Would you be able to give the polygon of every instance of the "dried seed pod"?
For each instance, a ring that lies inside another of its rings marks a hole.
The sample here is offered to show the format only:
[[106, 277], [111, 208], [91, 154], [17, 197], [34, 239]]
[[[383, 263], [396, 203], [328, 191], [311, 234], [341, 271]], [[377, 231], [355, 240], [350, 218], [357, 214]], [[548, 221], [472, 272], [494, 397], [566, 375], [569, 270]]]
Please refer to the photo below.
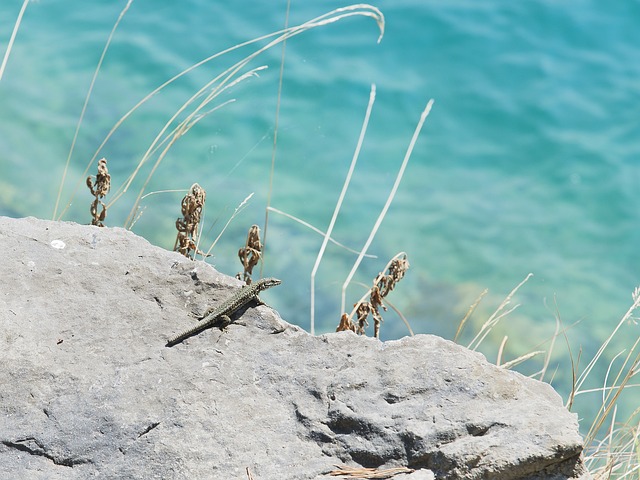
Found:
[[[95, 184], [92, 176], [87, 177], [86, 183], [91, 193], [95, 198], [91, 205], [90, 210], [92, 217], [92, 225], [103, 227], [104, 226], [103, 222], [106, 217], [107, 209], [106, 205], [101, 200], [110, 191], [110, 183], [111, 177], [108, 171], [106, 158], [103, 158], [98, 161], [98, 172], [95, 178]], [[98, 208], [99, 204], [102, 207], [100, 213]]]

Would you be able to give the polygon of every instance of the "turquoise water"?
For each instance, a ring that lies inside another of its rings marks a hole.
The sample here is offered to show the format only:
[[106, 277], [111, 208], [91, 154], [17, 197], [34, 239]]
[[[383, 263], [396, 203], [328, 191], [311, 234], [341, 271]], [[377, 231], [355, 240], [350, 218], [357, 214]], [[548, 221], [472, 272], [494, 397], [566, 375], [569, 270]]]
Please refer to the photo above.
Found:
[[[574, 355], [582, 345], [584, 358], [590, 358], [632, 303], [631, 293], [639, 283], [640, 232], [640, 4], [636, 1], [499, 2], [405, 0], [376, 2], [386, 18], [385, 37], [377, 45], [378, 27], [372, 18], [354, 17], [304, 33], [287, 41], [272, 206], [324, 229], [328, 224], [358, 138], [372, 82], [377, 85], [377, 97], [361, 156], [333, 237], [356, 250], [363, 245], [387, 197], [422, 109], [431, 97], [435, 100], [397, 195], [369, 252], [379, 257], [365, 260], [355, 280], [368, 284], [394, 253], [407, 251], [412, 268], [388, 299], [403, 312], [414, 330], [451, 337], [470, 304], [487, 287], [489, 291], [464, 334], [466, 343], [503, 298], [530, 272], [534, 274], [511, 303], [521, 305], [497, 327], [482, 348], [493, 361], [502, 336], [507, 335], [506, 360], [535, 348], [553, 334], [557, 311], [568, 331]], [[64, 0], [42, 0], [28, 4], [0, 89], [0, 215], [51, 217], [66, 158], [88, 87], [105, 41], [126, 2], [97, 1], [88, 6]], [[119, 26], [98, 78], [73, 155], [63, 194], [63, 206], [80, 185], [63, 218], [88, 224], [90, 196], [84, 185], [84, 168], [112, 126], [134, 105], [157, 86], [202, 59], [235, 44], [281, 29], [285, 22], [286, 2], [235, 2], [134, 0]], [[203, 243], [207, 249], [235, 208], [253, 191], [251, 202], [231, 224], [214, 249], [211, 264], [231, 275], [239, 270], [236, 253], [252, 223], [264, 224], [282, 46], [277, 46], [254, 60], [244, 71], [265, 65], [269, 68], [222, 94], [216, 104], [236, 100], [205, 117], [172, 147], [144, 191], [185, 190], [196, 181], [208, 191]], [[124, 182], [162, 127], [193, 93], [233, 63], [256, 49], [253, 45], [204, 65], [157, 95], [129, 118], [99, 153], [108, 158], [114, 193]], [[284, 286], [265, 295], [287, 320], [309, 329], [309, 277], [322, 237], [273, 212], [270, 216], [265, 273], [284, 279]], [[316, 332], [334, 330], [340, 315], [340, 287], [356, 257], [330, 246], [316, 278]], [[153, 194], [142, 201], [143, 212], [133, 229], [157, 245], [172, 248], [182, 192]], [[107, 225], [123, 225], [152, 163], [148, 163], [127, 193], [108, 210]], [[332, 1], [293, 2], [289, 22], [293, 26], [346, 4]], [[0, 53], [4, 52], [22, 1], [0, 2]], [[569, 376], [565, 340], [558, 340], [556, 384], [565, 393]], [[381, 330], [384, 339], [406, 335], [404, 324], [390, 311]], [[631, 321], [623, 326], [614, 353], [633, 344], [640, 327]], [[362, 295], [359, 286], [349, 288], [348, 303]], [[533, 373], [540, 365], [532, 362], [521, 370]], [[595, 377], [604, 378], [604, 361]]]

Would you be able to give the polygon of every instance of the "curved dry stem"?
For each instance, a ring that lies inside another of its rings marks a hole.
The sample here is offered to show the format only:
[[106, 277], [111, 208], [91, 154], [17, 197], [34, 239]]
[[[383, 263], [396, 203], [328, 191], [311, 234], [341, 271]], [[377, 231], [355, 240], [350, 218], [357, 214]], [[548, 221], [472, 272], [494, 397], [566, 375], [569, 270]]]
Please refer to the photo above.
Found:
[[472, 350], [476, 350], [492, 329], [500, 320], [518, 308], [519, 304], [514, 306], [508, 310], [503, 311], [510, 302], [515, 293], [534, 275], [530, 272], [509, 294], [503, 301], [497, 309], [483, 325], [478, 333], [467, 347]]
[[472, 305], [470, 306], [462, 320], [460, 322], [453, 340], [456, 343], [467, 322], [482, 300], [484, 296], [488, 293], [489, 289], [485, 289], [476, 299]]
[[[157, 143], [177, 116], [192, 102], [206, 91], [214, 83], [227, 75], [226, 81], [230, 80], [235, 73], [260, 54], [287, 39], [314, 28], [329, 25], [353, 16], [358, 16], [374, 18], [380, 30], [379, 43], [384, 33], [384, 16], [378, 8], [367, 4], [358, 4], [336, 9], [297, 26], [288, 28], [245, 42], [241, 43], [217, 53], [197, 63], [173, 77], [152, 91], [121, 117], [111, 129], [90, 160], [80, 178], [84, 178], [96, 158], [117, 129], [139, 108], [154, 96], [178, 79], [199, 67], [221, 56], [244, 47], [276, 37], [275, 39], [226, 70], [208, 83], [181, 108], [163, 128], [145, 154], [132, 174], [126, 182], [120, 195], [126, 192], [142, 165], [148, 160], [149, 152], [153, 151]], [[61, 219], [66, 212], [79, 188], [81, 180], [79, 180], [66, 206], [57, 219]]]
[[161, 144], [170, 139], [169, 143], [162, 151], [148, 175], [136, 199], [128, 217], [125, 223], [125, 228], [130, 228], [130, 222], [138, 208], [139, 202], [151, 178], [168, 152], [175, 142], [189, 131], [191, 127], [208, 114], [213, 112], [226, 105], [231, 102], [226, 102], [210, 110], [205, 115], [199, 112], [216, 97], [229, 88], [231, 88], [247, 78], [254, 76], [261, 70], [267, 67], [258, 67], [242, 75], [229, 84], [226, 84], [236, 72], [230, 75], [203, 100], [197, 108], [182, 121], [161, 141], [160, 138], [165, 133], [168, 128], [187, 107], [190, 103], [200, 96], [202, 92], [209, 84], [202, 89], [188, 100], [172, 117], [165, 125], [154, 141], [150, 146], [123, 189], [119, 193], [117, 197], [113, 199], [110, 204], [113, 204], [119, 197], [125, 193], [142, 166], [151, 156], [156, 147]]
[[[268, 207], [269, 211], [282, 215], [310, 229], [324, 237], [327, 236], [327, 233], [323, 231], [303, 220], [299, 218], [280, 210], [273, 207]], [[337, 246], [346, 250], [351, 253], [358, 255], [360, 252], [354, 249], [348, 247], [329, 236], [329, 241]], [[365, 257], [374, 259], [379, 258], [375, 255], [369, 254], [364, 254]]]
[[392, 303], [387, 299], [385, 299], [386, 305], [388, 305], [398, 316], [403, 322], [407, 328], [411, 336], [415, 336], [415, 335], [408, 321], [401, 311]]
[[210, 256], [209, 255], [211, 251], [219, 240], [226, 229], [233, 219], [245, 208], [247, 204], [254, 194], [253, 192], [247, 196], [236, 208], [233, 213], [224, 226], [216, 238], [212, 243], [210, 247], [206, 252], [206, 256]]

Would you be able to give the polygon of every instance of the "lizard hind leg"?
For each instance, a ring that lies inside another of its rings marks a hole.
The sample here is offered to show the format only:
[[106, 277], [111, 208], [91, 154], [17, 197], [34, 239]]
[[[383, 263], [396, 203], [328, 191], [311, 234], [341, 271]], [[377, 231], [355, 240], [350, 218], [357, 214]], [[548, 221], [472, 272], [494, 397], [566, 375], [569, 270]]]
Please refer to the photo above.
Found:
[[227, 315], [222, 315], [218, 318], [220, 318], [220, 323], [219, 327], [221, 331], [226, 331], [227, 327], [231, 324], [231, 318]]

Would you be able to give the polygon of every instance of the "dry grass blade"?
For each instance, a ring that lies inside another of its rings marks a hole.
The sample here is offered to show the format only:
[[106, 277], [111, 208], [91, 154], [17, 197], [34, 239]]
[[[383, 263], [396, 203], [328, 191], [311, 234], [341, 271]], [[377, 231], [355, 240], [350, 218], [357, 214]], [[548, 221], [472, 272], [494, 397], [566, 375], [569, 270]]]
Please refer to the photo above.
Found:
[[640, 475], [640, 423], [637, 418], [640, 413], [640, 409], [636, 409], [625, 423], [620, 425], [616, 424], [614, 411], [612, 425], [606, 437], [589, 450], [585, 456], [585, 464], [595, 479], [607, 479], [611, 478], [622, 479], [633, 478], [637, 479]]
[[[280, 210], [273, 207], [267, 207], [269, 211], [282, 215], [302, 225], [323, 236], [327, 236], [327, 233], [310, 224], [299, 218]], [[357, 255], [361, 253], [354, 249], [350, 248], [339, 242], [333, 238], [329, 237], [329, 241], [335, 245]], [[375, 255], [369, 254], [364, 254], [365, 257], [374, 259], [379, 258]]]
[[396, 308], [387, 298], [386, 303], [398, 316], [403, 322], [407, 328], [411, 337], [415, 335], [408, 321], [401, 311], [397, 308]]
[[510, 369], [536, 356], [547, 353], [544, 351], [535, 351], [521, 356], [513, 360], [504, 363], [498, 366], [505, 369]]
[[[618, 385], [617, 378], [613, 385], [617, 385], [614, 389], [610, 390], [606, 398], [606, 402], [601, 407], [595, 422], [591, 426], [588, 433], [585, 437], [585, 445], [590, 445], [595, 439], [600, 429], [611, 412], [616, 405], [619, 398], [622, 393], [628, 385], [629, 380], [638, 372], [638, 367], [640, 364], [640, 354], [637, 354], [631, 365], [622, 378], [622, 380]], [[621, 368], [618, 376], [623, 372], [627, 362], [625, 360], [625, 364]]]
[[576, 389], [580, 390], [582, 386], [591, 372], [597, 362], [623, 324], [633, 318], [633, 313], [640, 305], [640, 296], [634, 291], [632, 297], [634, 301], [632, 305], [625, 314], [616, 326], [613, 331], [597, 351], [593, 358], [579, 377], [577, 382]]
[[267, 67], [259, 67], [244, 74], [227, 84], [227, 83], [237, 71], [231, 74], [203, 100], [193, 111], [162, 139], [162, 137], [169, 127], [188, 106], [203, 94], [203, 89], [193, 96], [176, 112], [157, 136], [128, 180], [111, 203], [115, 202], [122, 195], [126, 192], [142, 166], [156, 151], [161, 145], [165, 145], [148, 174], [135, 200], [129, 215], [125, 223], [125, 228], [130, 228], [130, 223], [138, 207], [145, 190], [160, 164], [174, 144], [202, 119], [231, 102], [227, 101], [205, 112], [200, 111], [223, 92], [250, 77], [256, 76], [257, 72]]
[[361, 467], [352, 467], [335, 465], [338, 469], [327, 473], [331, 476], [339, 476], [356, 479], [389, 479], [396, 475], [414, 472], [414, 470], [406, 467], [398, 467], [386, 469], [380, 469]]
[[504, 336], [504, 337], [499, 347], [496, 362], [496, 366], [500, 366], [502, 362], [502, 358], [505, 346], [508, 339], [508, 336]]
[[[53, 217], [55, 219], [57, 214], [58, 208], [70, 162], [84, 117], [97, 77], [104, 59], [111, 43], [113, 37], [118, 26], [131, 4], [133, 0], [128, 0], [115, 23], [108, 37], [90, 84], [76, 128], [68, 156], [64, 167], [62, 179], [61, 178], [59, 189], [54, 208]], [[97, 156], [97, 152], [89, 163], [89, 166]], [[86, 175], [87, 169], [86, 169], [82, 176]]]
[[364, 139], [375, 99], [376, 88], [373, 83], [371, 87], [369, 100], [360, 134], [352, 160], [344, 182], [343, 187], [335, 206], [334, 211], [321, 246], [318, 253], [310, 278], [310, 331], [311, 335], [315, 335], [315, 278], [326, 248], [328, 242], [332, 232], [354, 171]]
[[[570, 406], [575, 396], [590, 393], [601, 393], [603, 397], [599, 411], [585, 438], [585, 463], [595, 478], [640, 478], [640, 457], [638, 453], [638, 428], [640, 424], [637, 418], [640, 412], [637, 408], [621, 426], [616, 421], [618, 406], [624, 392], [639, 385], [630, 383], [631, 379], [640, 372], [640, 353], [636, 352], [640, 342], [640, 338], [636, 339], [626, 355], [613, 380], [609, 381], [614, 363], [624, 352], [620, 352], [610, 361], [602, 388], [593, 389], [581, 389], [592, 370], [596, 362], [603, 356], [606, 348], [624, 323], [633, 320], [633, 314], [640, 304], [640, 290], [636, 289], [632, 295], [633, 301], [632, 305], [597, 352], [577, 381], [568, 403]], [[606, 421], [609, 425], [605, 437], [597, 440]]]
[[[94, 161], [118, 128], [136, 111], [145, 103], [154, 96], [181, 77], [189, 73], [195, 69], [219, 57], [244, 47], [271, 39], [268, 44], [260, 48], [220, 74], [210, 81], [188, 100], [165, 125], [158, 134], [124, 185], [118, 189], [116, 196], [112, 202], [117, 200], [126, 192], [142, 166], [148, 160], [151, 153], [155, 151], [160, 143], [167, 140], [161, 140], [171, 125], [181, 113], [197, 99], [204, 96], [205, 98], [195, 110], [179, 126], [174, 129], [171, 143], [181, 136], [203, 116], [202, 109], [222, 92], [232, 84], [237, 83], [238, 79], [234, 80], [242, 68], [246, 66], [249, 62], [270, 48], [292, 37], [314, 28], [326, 26], [350, 17], [359, 16], [373, 18], [379, 26], [380, 31], [379, 42], [384, 32], [384, 17], [378, 8], [364, 4], [359, 4], [333, 10], [308, 22], [260, 37], [234, 46], [219, 52], [195, 64], [167, 81], [148, 94], [126, 113], [120, 119], [111, 129], [90, 160], [89, 165]], [[129, 226], [143, 192], [142, 190], [125, 225]], [[255, 73], [261, 67], [248, 73], [241, 74], [241, 79], [247, 78]], [[67, 206], [68, 207], [77, 190], [77, 186]], [[59, 217], [59, 220], [66, 212], [66, 207]], [[154, 171], [160, 161], [156, 161]], [[165, 151], [159, 160], [164, 157]]]
[[555, 311], [554, 316], [556, 324], [556, 328], [553, 336], [551, 342], [547, 355], [545, 357], [544, 363], [540, 375], [539, 380], [543, 381], [547, 371], [551, 357], [553, 351], [555, 346], [555, 342], [557, 338], [560, 334], [562, 324], [561, 323], [560, 315], [559, 310], [557, 305], [557, 301], [554, 296]]
[[[271, 202], [273, 191], [273, 181], [275, 174], [275, 164], [277, 148], [277, 144], [279, 129], [279, 123], [283, 83], [286, 48], [286, 38], [282, 43], [282, 50], [278, 83], [278, 89], [276, 103], [276, 107], [274, 124], [271, 163], [269, 175], [269, 180], [267, 194], [267, 199], [265, 212], [264, 231], [264, 240], [266, 244], [269, 221], [269, 209]], [[291, 0], [287, 0], [287, 4], [285, 16], [284, 29], [288, 29], [291, 3]], [[260, 275], [262, 278], [262, 265]], [[312, 323], [312, 333], [313, 331], [313, 321]]]
[[211, 251], [217, 243], [231, 222], [245, 207], [253, 196], [255, 192], [251, 192], [235, 209], [234, 212], [231, 216], [227, 221], [222, 229], [207, 251], [205, 256], [209, 256]]
[[395, 182], [379, 215], [360, 254], [356, 260], [342, 287], [341, 309], [344, 313], [346, 302], [346, 290], [359, 266], [364, 256], [372, 242], [393, 200], [398, 189], [405, 170], [425, 121], [431, 110], [434, 100], [430, 99], [422, 112], [419, 120], [406, 152], [402, 163], [396, 176]]
[[488, 293], [489, 289], [485, 289], [477, 298], [473, 304], [469, 308], [465, 315], [459, 324], [458, 328], [454, 337], [454, 342], [458, 342], [457, 341], [467, 322], [470, 317], [480, 303], [484, 296]]
[[29, 0], [24, 0], [23, 4], [16, 20], [15, 24], [3, 58], [2, 64], [0, 66], [0, 81], [2, 78], [12, 49], [20, 24], [21, 24], [24, 13], [29, 2]]
[[517, 285], [503, 301], [497, 309], [483, 325], [478, 333], [467, 347], [472, 350], [476, 350], [491, 330], [499, 321], [518, 307], [517, 305], [508, 310], [505, 311], [506, 306], [509, 305], [512, 298], [522, 285], [530, 279], [533, 274], [529, 273], [524, 280]]

